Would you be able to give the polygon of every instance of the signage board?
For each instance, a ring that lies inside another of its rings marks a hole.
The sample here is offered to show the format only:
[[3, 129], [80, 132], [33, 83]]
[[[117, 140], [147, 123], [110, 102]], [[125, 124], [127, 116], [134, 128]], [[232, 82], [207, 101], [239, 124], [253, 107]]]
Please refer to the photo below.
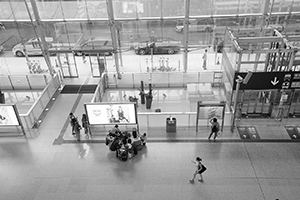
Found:
[[2, 104], [0, 104], [0, 126], [18, 126], [20, 125], [18, 119], [16, 111], [14, 108], [14, 105]]
[[86, 112], [88, 116], [89, 123], [92, 125], [98, 125], [119, 124], [137, 124], [137, 122], [136, 105], [133, 103], [97, 103], [93, 104], [85, 104]]
[[[293, 89], [300, 88], [300, 72], [253, 72], [253, 74], [247, 84], [240, 83], [240, 90], [254, 90], [275, 89]], [[235, 80], [240, 76], [244, 79], [248, 73], [244, 73], [236, 72], [234, 81], [233, 86], [233, 90], [237, 89], [236, 88], [236, 84], [237, 84]]]

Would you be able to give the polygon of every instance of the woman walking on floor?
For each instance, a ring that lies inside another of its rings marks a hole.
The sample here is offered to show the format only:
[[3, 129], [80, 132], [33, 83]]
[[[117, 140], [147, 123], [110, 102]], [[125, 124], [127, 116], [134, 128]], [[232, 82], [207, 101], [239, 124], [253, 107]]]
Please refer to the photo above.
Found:
[[202, 159], [200, 157], [196, 157], [196, 161], [190, 161], [196, 165], [196, 169], [193, 175], [192, 179], [190, 179], [190, 183], [194, 183], [194, 180], [197, 174], [201, 175], [200, 176], [200, 179], [198, 179], [199, 182], [203, 182], [204, 181], [203, 178], [202, 174], [205, 170], [206, 171], [207, 168], [201, 163]]

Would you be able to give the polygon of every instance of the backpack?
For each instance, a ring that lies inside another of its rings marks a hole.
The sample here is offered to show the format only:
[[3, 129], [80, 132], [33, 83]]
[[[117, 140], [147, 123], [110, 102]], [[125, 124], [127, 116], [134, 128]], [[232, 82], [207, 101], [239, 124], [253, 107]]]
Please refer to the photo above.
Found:
[[111, 144], [110, 146], [110, 150], [113, 151], [115, 151], [120, 148], [119, 140], [118, 139], [114, 139]]
[[212, 132], [217, 132], [218, 130], [217, 126], [215, 124], [212, 128]]

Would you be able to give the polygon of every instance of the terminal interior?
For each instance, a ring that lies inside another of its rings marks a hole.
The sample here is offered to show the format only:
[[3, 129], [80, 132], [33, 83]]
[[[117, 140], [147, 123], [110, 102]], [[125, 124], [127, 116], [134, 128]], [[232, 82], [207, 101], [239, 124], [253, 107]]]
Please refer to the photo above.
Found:
[[[231, 1], [217, 0], [151, 0], [147, 1], [131, 0], [120, 1], [116, 0], [27, 0], [21, 1], [0, 0], [0, 194], [5, 200], [12, 199], [159, 199], [299, 199], [299, 178], [300, 101], [300, 0], [235, 0]], [[147, 145], [133, 159], [123, 162], [116, 158], [116, 153], [109, 150], [105, 143], [106, 136], [115, 123], [94, 123], [92, 117], [106, 110], [100, 110], [101, 105], [119, 106], [124, 105], [133, 105], [135, 122], [131, 123], [116, 122], [122, 131], [148, 133]], [[89, 135], [81, 131], [79, 142], [74, 135], [69, 119], [69, 112], [73, 112], [80, 122], [83, 113], [89, 116]], [[208, 169], [203, 175], [205, 181], [190, 184], [189, 180], [192, 176], [195, 167], [192, 162], [199, 155]], [[210, 120], [215, 117], [219, 121], [221, 130], [216, 140], [207, 140], [211, 131]], [[100, 106], [91, 112], [92, 106]]]

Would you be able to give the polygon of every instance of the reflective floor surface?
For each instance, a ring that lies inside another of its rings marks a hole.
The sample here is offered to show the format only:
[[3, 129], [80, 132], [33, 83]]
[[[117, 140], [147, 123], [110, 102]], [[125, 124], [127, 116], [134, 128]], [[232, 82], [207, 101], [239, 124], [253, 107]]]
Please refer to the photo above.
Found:
[[[96, 135], [89, 142], [83, 141], [79, 143], [72, 137], [68, 119], [69, 111], [80, 117], [84, 110], [83, 103], [91, 99], [92, 94], [61, 94], [57, 99], [38, 129], [28, 132], [26, 137], [0, 138], [0, 199], [7, 200], [26, 200], [93, 199], [167, 199], [202, 199], [255, 200], [284, 199], [299, 200], [300, 171], [299, 140], [288, 139], [288, 134], [284, 132], [284, 125], [288, 123], [296, 123], [296, 121], [274, 122], [269, 120], [263, 122], [242, 120], [239, 125], [250, 125], [255, 123], [261, 138], [270, 138], [274, 140], [246, 142], [239, 137], [237, 129], [232, 133], [227, 128], [215, 142], [207, 140], [209, 130], [202, 126], [200, 132], [196, 134], [194, 128], [186, 129], [178, 129], [177, 134], [172, 134], [172, 139], [188, 138], [190, 140], [166, 141], [171, 134], [167, 134], [164, 130], [149, 131], [148, 144], [134, 159], [125, 162], [118, 160], [115, 156], [115, 152], [111, 152], [103, 142], [104, 135]], [[196, 167], [191, 162], [196, 156], [200, 156], [208, 170], [203, 174], [204, 182], [188, 183]], [[71, 143], [54, 143], [60, 137]]]

